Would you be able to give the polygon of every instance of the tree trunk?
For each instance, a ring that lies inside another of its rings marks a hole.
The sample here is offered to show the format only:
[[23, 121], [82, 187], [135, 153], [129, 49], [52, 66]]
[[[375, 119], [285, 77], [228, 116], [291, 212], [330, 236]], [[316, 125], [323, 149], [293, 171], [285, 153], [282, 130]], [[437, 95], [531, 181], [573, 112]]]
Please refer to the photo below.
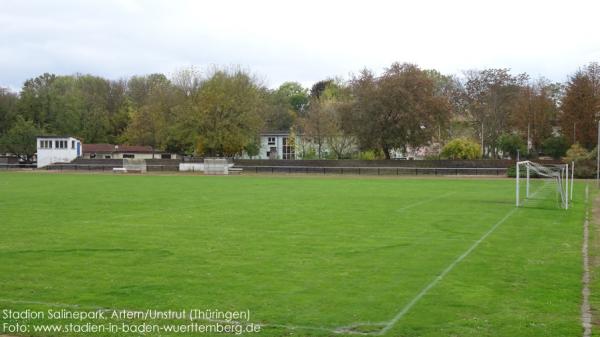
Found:
[[382, 149], [384, 153], [385, 157], [385, 159], [389, 160], [390, 159], [391, 159], [390, 151], [388, 147], [387, 146], [383, 146]]

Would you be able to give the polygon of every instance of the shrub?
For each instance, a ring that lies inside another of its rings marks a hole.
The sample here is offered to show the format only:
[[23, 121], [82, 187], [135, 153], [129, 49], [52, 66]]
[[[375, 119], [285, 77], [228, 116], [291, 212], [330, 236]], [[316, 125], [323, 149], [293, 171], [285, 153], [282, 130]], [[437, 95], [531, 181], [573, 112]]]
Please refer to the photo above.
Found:
[[441, 157], [447, 159], [462, 159], [469, 160], [476, 159], [480, 157], [481, 149], [479, 144], [471, 140], [464, 138], [456, 138], [447, 143], [443, 148], [441, 152]]
[[498, 148], [504, 153], [508, 153], [511, 158], [515, 159], [519, 151], [524, 157], [527, 153], [527, 149], [521, 137], [515, 134], [502, 134], [498, 139], [497, 144]]
[[580, 160], [586, 160], [590, 158], [590, 154], [587, 150], [582, 147], [577, 143], [575, 143], [567, 150], [566, 154], [566, 158], [567, 162], [575, 161], [576, 162]]
[[358, 154], [358, 158], [361, 160], [376, 160], [380, 158], [380, 154], [373, 150], [368, 150], [366, 151], [362, 151]]
[[559, 159], [564, 156], [568, 148], [566, 140], [563, 136], [552, 136], [544, 140], [542, 144], [542, 149], [545, 154], [550, 156], [555, 159]]

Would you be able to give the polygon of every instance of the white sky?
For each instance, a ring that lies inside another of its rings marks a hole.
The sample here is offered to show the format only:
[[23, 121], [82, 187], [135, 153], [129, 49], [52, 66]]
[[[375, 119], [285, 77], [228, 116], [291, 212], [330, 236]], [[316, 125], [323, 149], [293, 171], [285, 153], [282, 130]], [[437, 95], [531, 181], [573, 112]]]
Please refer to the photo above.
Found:
[[526, 72], [535, 77], [543, 75], [555, 81], [563, 81], [580, 66], [592, 61], [600, 61], [600, 1], [569, 0], [557, 1], [491, 1], [443, 0], [382, 1], [374, 0], [352, 1], [305, 0], [301, 1], [221, 0], [197, 1], [73, 0], [0, 0], [0, 85], [17, 90], [25, 80], [45, 72], [60, 74], [89, 73], [115, 79], [136, 74], [159, 72], [169, 74], [180, 68], [193, 65], [200, 69], [212, 65], [239, 65], [250, 70], [272, 88], [287, 80], [299, 81], [307, 86], [318, 80], [335, 76], [347, 77], [365, 67], [378, 72], [395, 61], [416, 63], [425, 68], [435, 68], [444, 73], [460, 73], [464, 70], [491, 67], [509, 67], [515, 72]]

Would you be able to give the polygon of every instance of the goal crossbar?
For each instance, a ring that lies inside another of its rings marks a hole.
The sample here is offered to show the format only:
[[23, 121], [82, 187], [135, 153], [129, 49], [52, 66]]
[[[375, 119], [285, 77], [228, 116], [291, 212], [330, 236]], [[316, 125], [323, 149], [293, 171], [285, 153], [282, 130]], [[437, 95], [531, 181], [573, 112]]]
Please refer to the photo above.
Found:
[[[521, 178], [525, 178], [525, 198], [527, 199], [531, 197], [530, 185], [532, 174], [534, 174], [538, 177], [549, 178], [552, 182], [556, 183], [557, 193], [560, 197], [561, 208], [568, 209], [569, 207], [569, 200], [572, 200], [573, 174], [574, 166], [571, 167], [571, 175], [569, 175], [570, 164], [560, 164], [544, 165], [530, 161], [520, 161], [516, 163], [516, 205], [517, 207], [521, 206], [520, 197], [520, 182]], [[520, 171], [524, 168], [524, 172]]]

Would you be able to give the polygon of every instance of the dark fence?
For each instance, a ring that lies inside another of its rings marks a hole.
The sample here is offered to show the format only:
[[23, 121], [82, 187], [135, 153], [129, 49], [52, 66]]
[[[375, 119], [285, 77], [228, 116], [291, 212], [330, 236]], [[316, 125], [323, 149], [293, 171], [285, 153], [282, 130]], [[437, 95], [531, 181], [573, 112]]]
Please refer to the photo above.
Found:
[[424, 168], [506, 168], [514, 165], [515, 161], [511, 160], [262, 160], [240, 159], [234, 159], [235, 167], [275, 166], [330, 167], [406, 167], [414, 168], [415, 167]]
[[[54, 164], [39, 168], [34, 164], [0, 164], [0, 170], [27, 170], [50, 171], [67, 171], [112, 172], [114, 168], [122, 168], [123, 164], [77, 164], [70, 163], [58, 164]], [[147, 171], [160, 172], [179, 171], [179, 166], [171, 164], [169, 165], [151, 165], [147, 164], [146, 167]]]
[[346, 175], [367, 175], [390, 176], [406, 176], [410, 175], [425, 176], [447, 176], [451, 175], [458, 176], [462, 175], [475, 176], [506, 176], [507, 167], [474, 167], [451, 168], [437, 167], [346, 167], [302, 166], [243, 166], [242, 169], [246, 172], [256, 173], [285, 174], [321, 174], [325, 175], [329, 174]]

